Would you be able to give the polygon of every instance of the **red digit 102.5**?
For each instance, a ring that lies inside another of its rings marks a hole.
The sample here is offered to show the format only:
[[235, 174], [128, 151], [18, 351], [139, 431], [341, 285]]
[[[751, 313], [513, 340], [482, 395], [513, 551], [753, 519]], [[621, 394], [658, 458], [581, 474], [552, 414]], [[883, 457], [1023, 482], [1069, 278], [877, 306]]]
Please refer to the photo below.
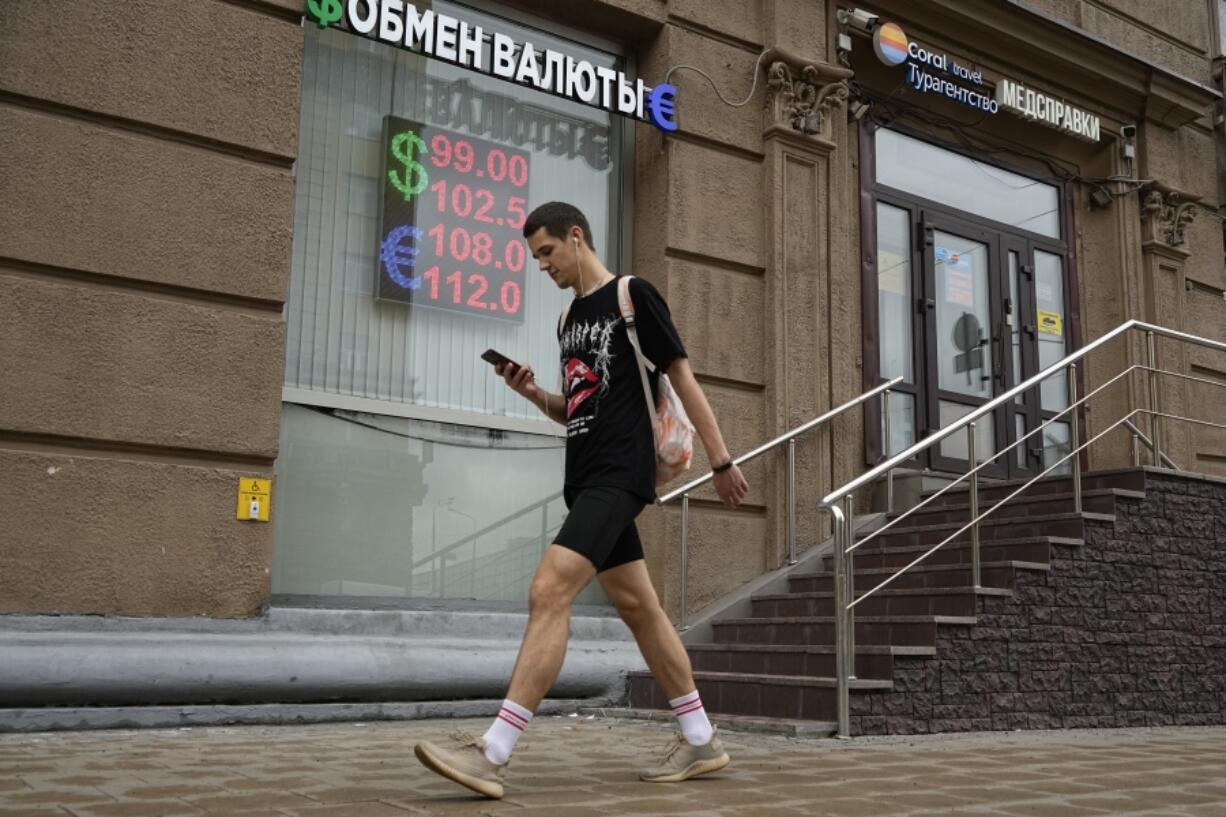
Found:
[[[472, 217], [479, 222], [493, 224], [497, 220], [488, 213], [494, 208], [496, 201], [494, 194], [488, 190], [478, 188], [474, 191], [471, 187], [465, 184], [457, 184], [450, 188], [450, 196], [448, 192], [449, 187], [447, 180], [439, 180], [430, 187], [431, 192], [436, 193], [439, 213], [451, 212], [460, 217]], [[518, 216], [518, 220], [511, 219], [507, 222], [514, 228], [521, 228], [526, 218], [524, 211], [525, 199], [518, 197], [511, 197], [508, 206], [508, 212]]]

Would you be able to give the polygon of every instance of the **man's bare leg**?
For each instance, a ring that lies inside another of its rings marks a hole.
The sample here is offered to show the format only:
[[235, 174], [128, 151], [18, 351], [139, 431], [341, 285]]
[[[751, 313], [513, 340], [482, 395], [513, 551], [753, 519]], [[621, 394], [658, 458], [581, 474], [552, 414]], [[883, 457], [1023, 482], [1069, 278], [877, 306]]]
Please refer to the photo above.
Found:
[[555, 544], [548, 549], [535, 574], [530, 593], [529, 619], [507, 695], [499, 714], [482, 738], [449, 750], [424, 741], [415, 747], [416, 756], [430, 769], [485, 796], [497, 799], [503, 796], [503, 772], [515, 743], [530, 721], [541, 700], [556, 680], [564, 660], [568, 637], [571, 606], [576, 596], [595, 574], [595, 569], [587, 557]]
[[596, 574], [595, 568], [585, 556], [560, 545], [550, 545], [537, 570], [530, 589], [529, 618], [506, 697], [531, 711], [535, 710], [558, 676], [564, 660], [569, 634], [571, 607], [575, 598]]
[[648, 666], [657, 682], [670, 700], [693, 692], [696, 687], [693, 679], [690, 659], [676, 630], [661, 606], [643, 560], [638, 560], [600, 573], [598, 579], [606, 593], [614, 603], [620, 616], [632, 632]]
[[601, 573], [598, 577], [602, 586], [613, 601], [622, 619], [631, 630], [642, 653], [657, 682], [665, 693], [678, 720], [684, 739], [672, 748], [660, 766], [642, 771], [639, 778], [654, 782], [676, 782], [717, 771], [727, 766], [730, 760], [708, 719], [693, 678], [690, 660], [676, 631], [660, 605], [643, 560], [638, 560]]

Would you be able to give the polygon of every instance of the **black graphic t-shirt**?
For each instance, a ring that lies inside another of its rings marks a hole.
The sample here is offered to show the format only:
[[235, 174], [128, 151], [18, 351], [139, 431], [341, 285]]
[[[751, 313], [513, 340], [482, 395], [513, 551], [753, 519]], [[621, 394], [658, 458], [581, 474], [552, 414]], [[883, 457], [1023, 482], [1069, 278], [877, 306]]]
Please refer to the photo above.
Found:
[[[559, 335], [564, 398], [567, 402], [567, 437], [565, 487], [571, 491], [589, 487], [617, 487], [649, 501], [655, 498], [655, 454], [651, 424], [633, 348], [618, 306], [616, 278], [585, 297], [575, 299]], [[638, 339], [645, 356], [662, 372], [679, 358], [687, 356], [664, 300], [651, 284], [639, 278], [631, 278], [629, 287], [635, 310]], [[654, 397], [658, 391], [658, 373], [648, 375]]]

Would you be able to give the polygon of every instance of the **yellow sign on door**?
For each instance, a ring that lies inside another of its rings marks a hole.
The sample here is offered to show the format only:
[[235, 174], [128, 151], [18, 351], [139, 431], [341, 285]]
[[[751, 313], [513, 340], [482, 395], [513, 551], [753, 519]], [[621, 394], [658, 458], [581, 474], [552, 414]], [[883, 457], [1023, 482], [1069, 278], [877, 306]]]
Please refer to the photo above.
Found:
[[1038, 331], [1043, 334], [1063, 336], [1062, 314], [1057, 312], [1038, 310]]
[[238, 520], [268, 522], [269, 518], [271, 490], [271, 480], [255, 478], [240, 478], [236, 516]]

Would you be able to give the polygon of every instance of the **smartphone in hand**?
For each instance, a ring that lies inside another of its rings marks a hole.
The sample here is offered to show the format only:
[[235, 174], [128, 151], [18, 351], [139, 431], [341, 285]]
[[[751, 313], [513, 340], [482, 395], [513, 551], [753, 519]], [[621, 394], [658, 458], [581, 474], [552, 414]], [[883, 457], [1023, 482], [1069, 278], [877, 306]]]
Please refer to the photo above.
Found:
[[493, 349], [488, 349], [480, 355], [480, 358], [493, 365], [508, 364], [511, 368], [511, 374], [513, 374], [521, 367], [509, 358]]

